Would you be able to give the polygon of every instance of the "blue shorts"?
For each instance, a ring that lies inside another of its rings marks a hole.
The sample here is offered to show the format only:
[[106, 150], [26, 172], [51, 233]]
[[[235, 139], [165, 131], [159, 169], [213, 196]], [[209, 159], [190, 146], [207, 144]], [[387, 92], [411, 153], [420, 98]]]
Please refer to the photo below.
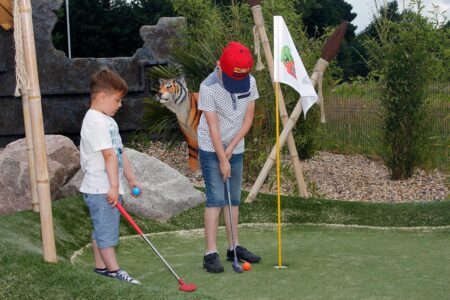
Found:
[[[119, 242], [119, 230], [120, 212], [115, 208], [111, 207], [106, 198], [106, 194], [87, 194], [83, 193], [83, 196], [85, 203], [89, 209], [90, 214], [93, 226], [92, 239], [96, 241], [99, 249], [117, 246]], [[119, 202], [122, 203], [122, 196], [119, 196]]]
[[[225, 184], [223, 181], [223, 177], [220, 171], [220, 164], [216, 154], [216, 152], [209, 152], [199, 149], [199, 153], [200, 163], [205, 184], [206, 194], [206, 207], [223, 207], [228, 205], [228, 195]], [[231, 203], [234, 207], [240, 204], [242, 180], [243, 168], [243, 153], [240, 154], [233, 154], [230, 160], [231, 170], [231, 177], [229, 178]]]

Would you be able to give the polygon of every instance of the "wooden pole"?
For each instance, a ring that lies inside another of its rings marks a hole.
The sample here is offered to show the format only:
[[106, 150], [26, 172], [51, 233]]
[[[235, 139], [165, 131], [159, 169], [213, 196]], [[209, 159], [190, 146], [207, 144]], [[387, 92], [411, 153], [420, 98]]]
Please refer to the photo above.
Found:
[[41, 100], [36, 57], [31, 5], [30, 0], [19, 0], [19, 8], [22, 31], [25, 63], [26, 69], [29, 80], [29, 89], [27, 93], [29, 101], [34, 150], [34, 154], [36, 169], [36, 178], [39, 201], [41, 224], [43, 247], [43, 256], [45, 261], [56, 263], [57, 259], [54, 235], [51, 203], [49, 179], [46, 156], [45, 138], [42, 113]]
[[[39, 203], [37, 191], [35, 166], [33, 141], [29, 107], [29, 103], [26, 86], [21, 86], [23, 116], [26, 141], [26, 147], [28, 160], [31, 195], [31, 202], [33, 211], [39, 212]], [[6, 31], [13, 27], [14, 23], [14, 16], [13, 3], [9, 0], [7, 2], [0, 0], [0, 24]], [[16, 26], [14, 30], [14, 36], [20, 37], [22, 40], [20, 26]], [[23, 53], [20, 51], [16, 53], [16, 57], [20, 56], [23, 61]], [[18, 85], [23, 85], [24, 83], [19, 80]], [[6, 16], [6, 20], [2, 20], [2, 16]], [[16, 72], [20, 72], [19, 68], [16, 67]], [[16, 76], [18, 79], [20, 76]]]
[[13, 18], [12, 9], [13, 5], [11, 0], [5, 1], [7, 0], [0, 0], [0, 25], [3, 29], [8, 30], [13, 27]]
[[[268, 159], [267, 159], [250, 192], [245, 201], [247, 203], [253, 202], [260, 190], [267, 176], [275, 161], [276, 157], [276, 147], [273, 147]], [[292, 135], [292, 130], [298, 119], [302, 111], [301, 100], [299, 99], [291, 115], [283, 129], [280, 135], [279, 142], [279, 148], [281, 152], [281, 150], [288, 139], [289, 135]], [[311, 78], [313, 85], [316, 85], [319, 74], [318, 72], [314, 72]], [[320, 58], [319, 60], [317, 64], [319, 64]]]
[[32, 208], [34, 212], [39, 212], [39, 201], [37, 188], [36, 175], [36, 171], [34, 155], [34, 150], [32, 129], [30, 112], [28, 95], [26, 93], [26, 89], [22, 89], [22, 106], [23, 110], [24, 124], [26, 140], [26, 145], [29, 167], [29, 171], [31, 194], [31, 198]]
[[[327, 69], [329, 63], [336, 55], [339, 49], [340, 44], [343, 39], [348, 25], [347, 20], [337, 27], [335, 31], [327, 40], [321, 52], [321, 57], [317, 62], [311, 77], [312, 85], [317, 85], [321, 77]], [[276, 150], [274, 146], [256, 181], [245, 202], [249, 203], [253, 202], [274, 163], [276, 156]], [[302, 110], [300, 99], [296, 105], [280, 136], [279, 147], [282, 148], [299, 117]]]
[[[259, 3], [262, 1], [248, 1], [251, 7], [252, 12], [255, 24], [257, 28], [263, 47], [272, 82], [274, 77], [274, 65], [272, 52], [265, 28], [263, 14]], [[301, 165], [293, 136], [291, 132], [288, 136], [288, 147], [292, 164], [300, 193], [303, 197], [308, 198], [309, 196], [303, 175]], [[280, 115], [283, 126], [285, 127], [289, 118], [285, 104], [284, 98], [281, 89], [278, 89], [278, 94]], [[276, 93], [275, 83], [273, 83], [274, 89]]]

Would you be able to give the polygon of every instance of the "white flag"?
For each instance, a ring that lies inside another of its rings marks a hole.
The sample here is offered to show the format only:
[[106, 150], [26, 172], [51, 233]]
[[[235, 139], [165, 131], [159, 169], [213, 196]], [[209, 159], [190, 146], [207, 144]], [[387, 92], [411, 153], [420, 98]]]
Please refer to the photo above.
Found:
[[282, 16], [274, 16], [274, 82], [281, 82], [289, 85], [295, 89], [301, 96], [301, 103], [305, 118], [307, 112], [312, 105], [318, 101], [318, 96], [308, 75], [289, 32]]

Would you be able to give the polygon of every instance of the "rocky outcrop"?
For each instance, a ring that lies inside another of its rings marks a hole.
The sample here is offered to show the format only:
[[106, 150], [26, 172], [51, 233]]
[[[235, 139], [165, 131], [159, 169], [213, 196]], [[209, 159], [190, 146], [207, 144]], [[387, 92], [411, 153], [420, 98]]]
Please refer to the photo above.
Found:
[[[37, 0], [32, 2], [34, 31], [44, 120], [46, 133], [62, 133], [66, 135], [78, 135], [84, 115], [89, 105], [89, 85], [90, 75], [102, 66], [108, 66], [118, 72], [126, 81], [129, 87], [129, 93], [123, 102], [123, 107], [116, 116], [121, 131], [141, 129], [141, 122], [144, 113], [143, 104], [144, 98], [151, 96], [150, 88], [146, 73], [153, 66], [168, 63], [172, 50], [173, 40], [182, 40], [180, 36], [185, 26], [185, 19], [181, 17], [175, 18], [162, 18], [155, 26], [143, 26], [140, 33], [144, 44], [132, 57], [100, 58], [76, 58], [70, 59], [61, 51], [53, 47], [51, 34], [57, 21], [55, 11], [63, 5], [63, 0]], [[0, 28], [0, 99], [2, 103], [2, 109], [0, 113], [0, 147], [8, 142], [11, 136], [17, 138], [24, 135], [21, 99], [13, 97], [15, 86], [15, 69], [13, 34], [13, 30], [6, 31]]]
[[204, 201], [204, 194], [195, 188], [186, 177], [171, 167], [157, 159], [147, 155], [131, 149], [125, 149], [134, 170], [136, 176], [143, 186], [143, 193], [137, 198], [131, 197], [128, 192], [125, 198], [125, 208], [131, 212], [141, 217], [159, 220], [165, 220], [188, 209], [198, 205]]
[[[0, 153], [0, 214], [2, 214], [31, 209], [31, 197], [28, 161], [25, 139], [21, 139], [7, 145], [4, 150]], [[47, 160], [52, 200], [58, 199], [60, 195], [60, 189], [77, 171], [80, 167], [79, 152], [74, 144], [69, 138], [59, 135], [46, 135]]]
[[[131, 212], [144, 218], [148, 218], [158, 220], [165, 220], [188, 209], [196, 206], [204, 201], [204, 195], [191, 184], [188, 178], [183, 175], [175, 169], [155, 158], [143, 153], [127, 148], [125, 150], [130, 161], [137, 179], [143, 184], [143, 193], [137, 198], [131, 197], [127, 184], [124, 181], [125, 197], [125, 208]], [[77, 194], [83, 178], [83, 173], [80, 169], [76, 174], [65, 186], [61, 188], [61, 196], [66, 197]]]

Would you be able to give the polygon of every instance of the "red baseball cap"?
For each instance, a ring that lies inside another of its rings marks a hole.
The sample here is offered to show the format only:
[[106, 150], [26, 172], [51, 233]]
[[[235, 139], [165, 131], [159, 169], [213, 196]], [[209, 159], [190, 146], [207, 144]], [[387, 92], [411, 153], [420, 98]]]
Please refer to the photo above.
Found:
[[223, 49], [222, 54], [219, 60], [222, 73], [223, 84], [226, 90], [231, 93], [241, 93], [248, 92], [250, 88], [250, 78], [249, 73], [253, 65], [253, 59], [250, 50], [246, 47], [238, 42], [229, 42], [227, 46]]

